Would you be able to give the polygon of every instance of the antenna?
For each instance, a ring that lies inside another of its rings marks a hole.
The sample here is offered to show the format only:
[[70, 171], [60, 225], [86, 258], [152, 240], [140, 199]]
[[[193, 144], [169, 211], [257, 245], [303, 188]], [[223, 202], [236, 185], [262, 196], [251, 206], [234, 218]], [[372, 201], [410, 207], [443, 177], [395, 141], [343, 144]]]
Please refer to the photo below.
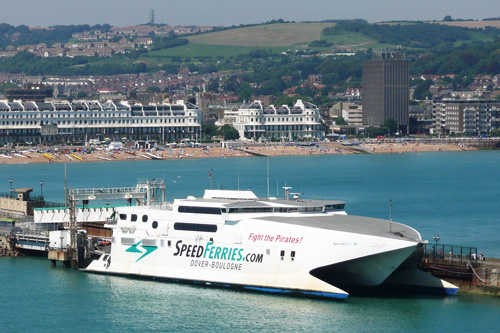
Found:
[[390, 200], [390, 231], [392, 234], [392, 200]]
[[150, 24], [154, 24], [154, 9], [150, 9], [149, 18], [149, 22]]
[[[65, 198], [65, 207], [68, 207], [68, 201], [67, 203], [68, 198], [67, 191], [67, 175], [66, 162], [65, 160], [64, 167], [64, 182]], [[66, 158], [67, 160], [67, 157]]]
[[285, 200], [289, 200], [290, 189], [292, 189], [292, 187], [285, 187], [287, 186], [283, 187], [283, 188], [285, 191]]
[[213, 189], [213, 169], [212, 167], [209, 173], [209, 176], [211, 180], [211, 189]]
[[270, 182], [269, 175], [269, 157], [267, 157], [267, 196], [269, 199], [270, 195], [270, 187], [269, 180]]

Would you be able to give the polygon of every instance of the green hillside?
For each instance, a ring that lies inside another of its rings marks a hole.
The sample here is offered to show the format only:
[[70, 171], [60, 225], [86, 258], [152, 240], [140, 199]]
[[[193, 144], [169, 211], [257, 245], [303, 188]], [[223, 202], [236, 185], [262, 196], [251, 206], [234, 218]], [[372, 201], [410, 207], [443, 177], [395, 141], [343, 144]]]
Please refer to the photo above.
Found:
[[189, 41], [194, 44], [228, 45], [235, 46], [280, 47], [288, 47], [296, 45], [308, 45], [311, 41], [320, 39], [324, 28], [334, 26], [334, 23], [282, 23], [280, 24], [271, 24], [232, 29], [188, 37]]
[[[331, 52], [339, 46], [356, 49], [378, 48], [386, 48], [387, 44], [379, 45], [376, 40], [368, 38], [360, 33], [347, 32], [343, 35], [335, 36], [324, 36], [322, 29], [335, 26], [335, 23], [278, 23], [230, 29], [186, 37], [190, 44], [177, 47], [150, 52], [147, 56], [148, 60], [156, 59], [156, 62], [163, 57], [179, 56], [184, 57], [199, 57], [206, 56], [227, 58], [241, 54], [247, 54], [258, 49], [264, 49], [277, 53], [285, 51], [303, 50], [308, 49], [323, 52]], [[311, 42], [324, 39], [333, 45], [330, 47], [308, 47]]]

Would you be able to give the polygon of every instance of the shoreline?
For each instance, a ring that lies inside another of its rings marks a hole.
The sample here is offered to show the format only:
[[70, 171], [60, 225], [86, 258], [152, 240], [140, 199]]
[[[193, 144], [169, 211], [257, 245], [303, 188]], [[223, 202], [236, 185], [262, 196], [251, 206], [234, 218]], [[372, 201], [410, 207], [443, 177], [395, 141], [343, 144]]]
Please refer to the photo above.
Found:
[[452, 151], [469, 151], [477, 149], [468, 145], [460, 144], [448, 144], [438, 143], [434, 144], [424, 143], [409, 143], [405, 142], [397, 143], [362, 143], [358, 145], [345, 146], [336, 142], [321, 143], [316, 146], [303, 146], [276, 144], [272, 145], [247, 145], [237, 148], [226, 148], [211, 146], [207, 148], [193, 148], [185, 147], [172, 150], [170, 154], [165, 150], [142, 150], [138, 149], [130, 150], [108, 151], [100, 147], [96, 148], [88, 146], [76, 148], [71, 146], [65, 147], [35, 147], [6, 150], [0, 150], [0, 156], [1, 164], [65, 163], [104, 162], [135, 160], [144, 160], [153, 159], [158, 160], [242, 157], [261, 156], [267, 157], [280, 156], [308, 156], [359, 154], [380, 154], [403, 153], [414, 153], [418, 155], [423, 152]]

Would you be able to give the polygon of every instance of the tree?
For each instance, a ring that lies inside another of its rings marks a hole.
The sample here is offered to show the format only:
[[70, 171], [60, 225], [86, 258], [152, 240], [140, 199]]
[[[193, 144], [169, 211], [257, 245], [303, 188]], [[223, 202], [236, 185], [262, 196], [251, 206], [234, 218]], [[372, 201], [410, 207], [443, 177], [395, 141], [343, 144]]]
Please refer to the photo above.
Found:
[[217, 127], [214, 125], [202, 125], [202, 130], [204, 134], [205, 132], [205, 136], [208, 136], [210, 139], [213, 135], [214, 137], [217, 133]]
[[84, 99], [88, 96], [87, 92], [83, 91], [78, 91], [76, 98], [79, 99]]
[[241, 88], [238, 93], [239, 93], [239, 95], [242, 100], [250, 101], [253, 95], [253, 89], [250, 85], [250, 84], [246, 82], [244, 83], [243, 83]]
[[161, 89], [159, 87], [155, 86], [149, 86], [146, 90], [146, 92], [155, 93], [160, 93], [161, 91]]
[[447, 22], [452, 21], [453, 21], [452, 17], [450, 15], [446, 15], [443, 19], [443, 21]]
[[223, 126], [222, 126], [219, 131], [222, 136], [223, 134], [224, 140], [235, 140], [239, 139], [239, 132], [231, 126], [227, 124]]
[[212, 80], [207, 84], [206, 89], [208, 91], [215, 92], [219, 92], [219, 84], [218, 80], [214, 79], [215, 80]]
[[368, 137], [372, 137], [383, 136], [387, 133], [386, 129], [385, 129], [381, 127], [375, 127], [371, 126], [366, 129], [366, 132], [368, 136]]
[[490, 134], [491, 137], [500, 137], [500, 129], [495, 129], [491, 131]]
[[337, 125], [348, 125], [348, 122], [346, 121], [345, 120], [343, 117], [340, 116], [336, 118], [335, 123]]
[[434, 83], [431, 79], [424, 81], [417, 85], [415, 89], [414, 94], [413, 96], [414, 100], [424, 100], [426, 96], [432, 96], [432, 94], [430, 91], [430, 86]]
[[283, 94], [281, 94], [275, 99], [273, 104], [276, 105], [280, 105], [278, 106], [285, 105], [292, 106], [296, 104], [297, 100], [310, 101], [310, 98], [302, 96], [297, 95], [290, 97]]
[[17, 85], [9, 82], [3, 83], [5, 84], [0, 85], [0, 91], [1, 93], [5, 93], [6, 90], [13, 89], [17, 89], [20, 87]]
[[392, 118], [388, 118], [384, 123], [382, 127], [391, 135], [395, 134], [396, 133], [398, 129], [398, 125], [394, 119]]

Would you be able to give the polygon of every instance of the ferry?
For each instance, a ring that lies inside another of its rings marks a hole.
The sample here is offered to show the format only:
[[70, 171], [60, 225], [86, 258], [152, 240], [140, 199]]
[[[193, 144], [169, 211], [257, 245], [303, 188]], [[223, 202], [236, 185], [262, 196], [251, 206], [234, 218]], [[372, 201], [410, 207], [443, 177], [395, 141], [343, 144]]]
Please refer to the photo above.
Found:
[[286, 187], [284, 198], [259, 198], [251, 191], [219, 190], [205, 190], [203, 197], [190, 197], [169, 201], [149, 202], [136, 206], [118, 207], [105, 226], [112, 229], [111, 248], [94, 260], [84, 269], [88, 272], [110, 274], [253, 291], [332, 299], [346, 299], [350, 293], [363, 294], [375, 291], [406, 290], [454, 295], [459, 288], [415, 268], [422, 257], [424, 241], [416, 230], [403, 224], [387, 220], [347, 215], [344, 202], [335, 200], [312, 200], [300, 198]]

